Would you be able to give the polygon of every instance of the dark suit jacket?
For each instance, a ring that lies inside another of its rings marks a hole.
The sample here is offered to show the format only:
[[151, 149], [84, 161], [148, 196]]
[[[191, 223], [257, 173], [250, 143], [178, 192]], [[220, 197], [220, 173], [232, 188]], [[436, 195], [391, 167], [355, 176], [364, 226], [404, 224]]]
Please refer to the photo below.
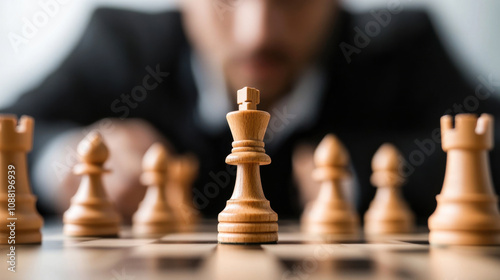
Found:
[[[321, 68], [328, 77], [319, 112], [319, 120], [311, 126], [294, 131], [280, 146], [267, 150], [274, 163], [261, 168], [264, 191], [274, 210], [282, 217], [297, 217], [300, 213], [296, 187], [292, 179], [291, 154], [296, 144], [304, 142], [317, 143], [327, 133], [332, 132], [338, 135], [349, 150], [359, 185], [357, 209], [363, 214], [376, 191], [369, 183], [372, 155], [383, 142], [392, 142], [401, 150], [407, 162], [405, 172], [408, 176], [408, 182], [404, 187], [404, 194], [420, 223], [424, 223], [436, 206], [435, 196], [441, 189], [445, 166], [445, 154], [432, 136], [439, 127], [439, 118], [446, 112], [459, 113], [457, 105], [465, 112], [498, 114], [500, 105], [494, 97], [478, 98], [472, 86], [466, 83], [446, 54], [426, 14], [422, 12], [404, 12], [392, 16], [390, 23], [363, 48], [359, 48], [350, 56], [352, 60], [349, 64], [340, 47], [341, 42], [356, 47], [356, 26], [362, 30], [374, 17], [369, 14], [352, 15], [343, 11], [329, 41], [322, 51]], [[115, 9], [99, 9], [94, 14], [87, 29], [78, 45], [64, 63], [37, 88], [25, 94], [11, 107], [4, 110], [13, 113], [30, 115], [36, 118], [36, 141], [33, 157], [57, 134], [71, 127], [85, 126], [103, 118], [112, 117], [142, 118], [151, 123], [168, 138], [179, 152], [194, 151], [201, 160], [200, 175], [194, 187], [195, 203], [207, 216], [214, 216], [222, 210], [232, 191], [234, 177], [228, 178], [224, 158], [230, 153], [232, 138], [228, 129], [216, 135], [210, 135], [200, 129], [195, 108], [198, 96], [190, 66], [189, 57], [191, 50], [181, 23], [181, 15], [177, 12], [150, 14]], [[126, 99], [151, 71], [155, 73], [157, 69], [170, 75], [158, 74], [146, 82], [150, 85], [146, 95], [137, 88], [134, 96], [141, 102]], [[499, 152], [493, 152], [492, 165], [497, 171], [500, 167]], [[494, 181], [500, 184], [500, 172], [493, 172]]]

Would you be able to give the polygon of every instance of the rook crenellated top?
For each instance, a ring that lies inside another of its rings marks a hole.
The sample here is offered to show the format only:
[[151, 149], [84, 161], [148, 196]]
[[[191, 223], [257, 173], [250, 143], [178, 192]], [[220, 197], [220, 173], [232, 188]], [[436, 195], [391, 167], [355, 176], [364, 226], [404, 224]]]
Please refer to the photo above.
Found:
[[33, 144], [33, 140], [34, 118], [27, 116], [22, 116], [18, 122], [17, 116], [13, 115], [5, 115], [0, 114], [0, 150], [10, 150], [31, 151]]
[[482, 114], [479, 118], [473, 114], [458, 114], [455, 118], [455, 127], [453, 127], [453, 117], [449, 115], [443, 116], [441, 119], [441, 129], [442, 147], [445, 152], [451, 149], [489, 150], [493, 149], [493, 126], [494, 120], [492, 116], [488, 114]]

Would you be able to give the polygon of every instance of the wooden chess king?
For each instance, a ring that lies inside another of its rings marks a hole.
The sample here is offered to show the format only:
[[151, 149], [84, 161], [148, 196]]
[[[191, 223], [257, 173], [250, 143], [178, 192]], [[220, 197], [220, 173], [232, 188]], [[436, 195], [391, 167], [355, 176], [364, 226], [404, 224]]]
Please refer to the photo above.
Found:
[[269, 201], [265, 198], [261, 182], [259, 165], [266, 165], [271, 163], [271, 159], [265, 152], [263, 140], [270, 117], [269, 113], [256, 109], [260, 101], [260, 92], [256, 89], [245, 87], [237, 92], [237, 101], [239, 105], [239, 111], [227, 113], [227, 119], [234, 139], [232, 152], [226, 159], [226, 164], [237, 165], [236, 182], [233, 193], [225, 208], [218, 216], [218, 242], [223, 243], [234, 243], [238, 244], [257, 243], [273, 243], [278, 241], [278, 215], [271, 209]]
[[[28, 178], [27, 163], [27, 152], [31, 150], [33, 145], [33, 136], [34, 122], [33, 118], [26, 116], [22, 116], [17, 127], [17, 117], [12, 115], [0, 115], [0, 219], [2, 222], [0, 229], [0, 244], [20, 244], [41, 243], [41, 235], [40, 230], [43, 224], [43, 220], [37, 211], [35, 205], [36, 201], [36, 197], [32, 194]], [[13, 236], [11, 231], [15, 232], [15, 243], [9, 237]], [[6, 226], [4, 223], [10, 224], [13, 223], [13, 227]]]
[[451, 116], [445, 116], [441, 118], [442, 147], [447, 154], [447, 162], [445, 176], [442, 191], [437, 197], [438, 206], [429, 219], [429, 227], [430, 231], [429, 240], [430, 244], [447, 245], [493, 245], [500, 244], [500, 216], [497, 203], [497, 197], [494, 192], [489, 166], [488, 153], [493, 147], [493, 117], [484, 113], [479, 119], [475, 115], [467, 114], [461, 114], [456, 116], [454, 129]]

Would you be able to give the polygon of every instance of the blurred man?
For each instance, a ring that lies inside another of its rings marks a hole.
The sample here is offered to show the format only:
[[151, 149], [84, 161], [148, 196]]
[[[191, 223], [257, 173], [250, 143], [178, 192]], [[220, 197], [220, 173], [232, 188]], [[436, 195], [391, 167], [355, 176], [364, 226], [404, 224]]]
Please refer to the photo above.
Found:
[[[179, 12], [148, 14], [123, 10], [103, 9], [96, 11], [82, 39], [66, 61], [37, 88], [25, 94], [8, 112], [32, 115], [37, 121], [35, 149], [33, 153], [34, 186], [44, 206], [57, 212], [65, 210], [79, 180], [69, 172], [76, 161], [74, 146], [91, 129], [97, 129], [104, 135], [112, 155], [109, 165], [113, 172], [105, 181], [109, 195], [125, 215], [133, 214], [144, 193], [138, 182], [142, 154], [154, 141], [165, 141], [177, 153], [194, 152], [201, 161], [200, 175], [193, 189], [195, 206], [208, 216], [215, 216], [224, 206], [232, 191], [235, 170], [225, 165], [224, 158], [230, 151], [232, 139], [224, 115], [235, 108], [236, 89], [251, 85], [261, 90], [261, 109], [271, 112], [272, 117], [266, 137], [266, 150], [274, 162], [262, 169], [262, 181], [267, 198], [281, 217], [297, 217], [301, 210], [301, 204], [315, 195], [308, 180], [311, 169], [310, 150], [326, 133], [335, 132], [346, 145], [351, 154], [356, 204], [360, 213], [365, 211], [374, 191], [369, 182], [371, 156], [383, 142], [393, 142], [403, 153], [405, 160], [404, 174], [408, 180], [405, 195], [422, 224], [435, 207], [435, 196], [441, 187], [445, 163], [439, 144], [439, 117], [446, 113], [500, 112], [490, 84], [475, 91], [464, 81], [444, 51], [425, 12], [404, 11], [404, 4], [395, 0], [382, 9], [365, 14], [352, 15], [343, 10], [337, 0], [182, 0]], [[492, 164], [500, 164], [497, 152], [492, 155]], [[293, 177], [293, 168], [298, 178], [298, 185]], [[299, 153], [292, 162], [294, 151]], [[494, 181], [500, 180], [496, 171]]]

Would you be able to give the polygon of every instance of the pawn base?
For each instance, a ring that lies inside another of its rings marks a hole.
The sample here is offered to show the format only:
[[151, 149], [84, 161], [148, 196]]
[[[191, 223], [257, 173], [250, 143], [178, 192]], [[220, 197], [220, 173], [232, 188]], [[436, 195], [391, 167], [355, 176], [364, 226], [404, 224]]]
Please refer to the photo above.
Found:
[[325, 235], [346, 235], [359, 234], [359, 226], [356, 222], [350, 223], [324, 223], [304, 222], [302, 228], [303, 231], [310, 234]]
[[385, 235], [402, 234], [406, 234], [410, 233], [414, 231], [413, 223], [412, 220], [406, 221], [367, 221], [365, 217], [365, 225], [364, 230], [365, 234], [370, 235]]
[[63, 232], [65, 236], [80, 237], [114, 237], [118, 236], [120, 228], [118, 224], [105, 224], [93, 225], [71, 224], [64, 224], [63, 228]]
[[344, 202], [334, 201], [330, 201], [326, 202], [316, 202], [309, 205], [304, 212], [302, 219], [302, 231], [310, 234], [327, 235], [344, 235], [359, 234], [360, 229], [359, 218], [357, 214], [346, 204]]

